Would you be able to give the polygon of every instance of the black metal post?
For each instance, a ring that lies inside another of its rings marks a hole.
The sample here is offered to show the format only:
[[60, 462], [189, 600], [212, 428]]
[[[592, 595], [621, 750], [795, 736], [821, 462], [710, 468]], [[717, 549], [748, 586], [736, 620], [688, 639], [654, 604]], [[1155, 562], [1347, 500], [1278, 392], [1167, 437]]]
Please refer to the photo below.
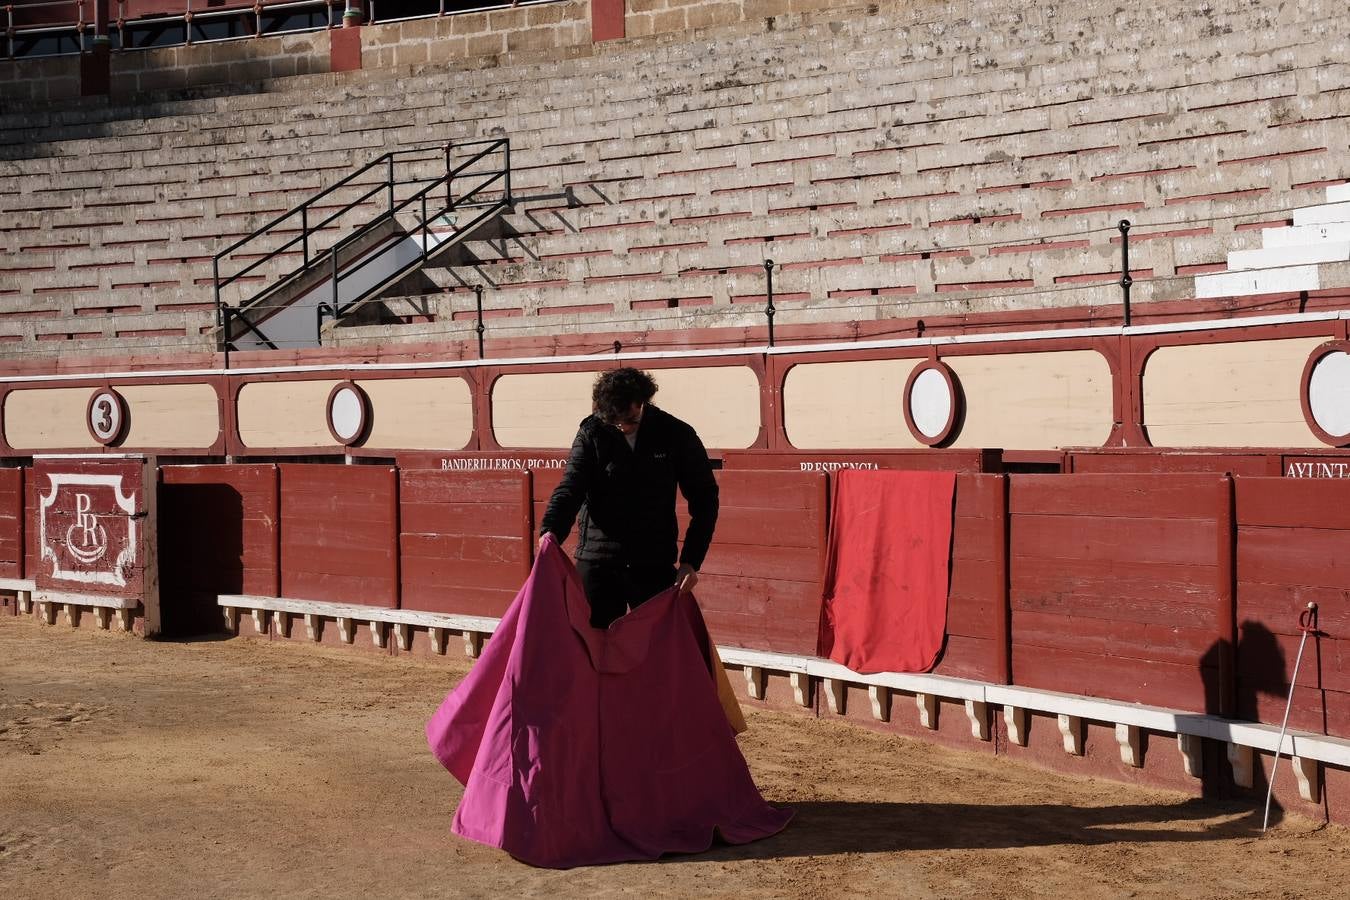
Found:
[[1129, 251], [1129, 232], [1131, 225], [1130, 220], [1121, 220], [1118, 225], [1121, 236], [1122, 250], [1122, 274], [1119, 282], [1122, 290], [1123, 298], [1123, 324], [1127, 327], [1131, 324], [1130, 291], [1133, 280], [1130, 272]]
[[339, 278], [338, 255], [338, 247], [334, 246], [331, 251], [332, 255], [331, 281], [332, 285], [331, 294], [331, 307], [334, 317], [336, 319], [339, 308]]
[[302, 244], [303, 262], [307, 266], [310, 260], [309, 246], [308, 209], [307, 203], [301, 207], [302, 235]]
[[482, 299], [483, 293], [483, 286], [480, 284], [474, 286], [476, 301], [476, 306], [477, 322], [476, 327], [479, 357], [481, 359], [485, 358], [484, 343], [485, 324], [484, 326]]
[[429, 244], [430, 240], [429, 223], [427, 215], [427, 195], [424, 191], [421, 196], [421, 215], [423, 238], [423, 251], [422, 255], [424, 260], [428, 258], [430, 252], [430, 248]]
[[453, 207], [452, 180], [453, 180], [452, 167], [452, 141], [445, 144], [444, 150], [446, 173], [446, 204], [447, 209]]
[[388, 196], [389, 216], [393, 217], [395, 205], [394, 186], [394, 158], [392, 153], [387, 154], [388, 166]]
[[322, 327], [325, 316], [331, 315], [336, 320], [336, 312], [334, 308], [325, 303], [319, 303], [316, 307], [316, 342], [322, 347]]
[[766, 292], [767, 303], [765, 311], [768, 328], [768, 346], [774, 347], [774, 319], [776, 312], [774, 301], [772, 273], [774, 265], [773, 259], [766, 259], [763, 264], [766, 272]]
[[223, 366], [227, 371], [230, 367], [230, 359], [231, 337], [230, 330], [231, 322], [232, 308], [226, 305], [220, 307], [220, 312], [222, 323], [222, 338]]
[[503, 139], [504, 145], [504, 169], [505, 191], [505, 202], [507, 206], [514, 206], [512, 191], [511, 170], [511, 150], [509, 138]]

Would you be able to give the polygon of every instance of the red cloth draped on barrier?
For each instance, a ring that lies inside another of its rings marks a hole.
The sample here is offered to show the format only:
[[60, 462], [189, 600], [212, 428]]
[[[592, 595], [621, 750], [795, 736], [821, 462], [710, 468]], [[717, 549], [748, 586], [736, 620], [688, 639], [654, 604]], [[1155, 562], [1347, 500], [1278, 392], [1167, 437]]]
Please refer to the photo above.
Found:
[[818, 653], [861, 673], [930, 671], [938, 659], [945, 638], [955, 479], [953, 472], [864, 471], [846, 470], [837, 474], [829, 535]]
[[449, 695], [426, 727], [428, 742], [437, 759], [466, 787], [451, 829], [463, 837], [500, 848], [527, 863], [558, 868], [654, 858], [666, 853], [708, 850], [716, 832], [730, 843], [744, 843], [778, 833], [793, 814], [767, 805], [756, 789], [719, 701], [710, 663], [710, 641], [695, 599], [671, 589], [644, 603], [603, 631], [589, 626], [589, 608], [574, 566], [551, 539], [468, 677]]

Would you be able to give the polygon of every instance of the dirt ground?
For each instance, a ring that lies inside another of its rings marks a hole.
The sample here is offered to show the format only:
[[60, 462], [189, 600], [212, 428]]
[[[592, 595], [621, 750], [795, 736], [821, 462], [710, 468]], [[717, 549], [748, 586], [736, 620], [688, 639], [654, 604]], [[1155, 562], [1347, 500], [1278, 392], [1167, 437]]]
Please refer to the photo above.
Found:
[[450, 834], [448, 826], [461, 789], [425, 749], [423, 723], [468, 664], [243, 639], [153, 644], [118, 633], [43, 625], [0, 616], [0, 894], [7, 898], [302, 898], [700, 896], [773, 897], [1333, 897], [1350, 885], [1350, 832], [1290, 817], [1259, 838], [1259, 812], [1101, 781], [1066, 778], [1011, 763], [785, 713], [753, 712], [741, 745], [766, 798], [795, 807], [798, 816], [784, 833], [760, 843], [656, 862], [556, 871], [534, 869]]

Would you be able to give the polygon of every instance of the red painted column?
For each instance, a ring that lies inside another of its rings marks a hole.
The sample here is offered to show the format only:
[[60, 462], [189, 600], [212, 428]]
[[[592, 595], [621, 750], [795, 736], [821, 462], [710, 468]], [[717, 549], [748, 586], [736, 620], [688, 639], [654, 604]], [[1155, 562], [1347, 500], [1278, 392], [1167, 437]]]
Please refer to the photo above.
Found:
[[624, 38], [626, 34], [625, 17], [625, 0], [591, 0], [592, 30], [592, 41], [597, 42]]
[[1217, 661], [1217, 715], [1230, 716], [1235, 714], [1236, 689], [1234, 660], [1237, 638], [1236, 615], [1236, 545], [1235, 486], [1233, 476], [1226, 474], [1219, 479], [1217, 487], [1216, 519], [1217, 545], [1216, 573]]
[[361, 28], [359, 19], [344, 19], [344, 27], [340, 29], [330, 29], [330, 72], [338, 72], [360, 70], [362, 66], [361, 49]]
[[994, 539], [994, 573], [997, 580], [993, 599], [995, 615], [995, 678], [1006, 684], [1012, 684], [1010, 585], [1009, 524], [1009, 477], [1004, 474], [989, 476], [997, 479], [997, 486], [991, 499], [991, 514], [996, 524]]

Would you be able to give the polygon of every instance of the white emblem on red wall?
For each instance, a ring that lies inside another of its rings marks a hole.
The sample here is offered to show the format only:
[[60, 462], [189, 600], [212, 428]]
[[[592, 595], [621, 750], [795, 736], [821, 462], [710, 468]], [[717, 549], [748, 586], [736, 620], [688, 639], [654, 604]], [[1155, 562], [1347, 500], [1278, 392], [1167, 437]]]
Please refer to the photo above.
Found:
[[123, 475], [58, 473], [49, 475], [51, 492], [41, 498], [39, 510], [39, 541], [42, 562], [51, 562], [51, 578], [84, 583], [125, 587], [136, 560], [136, 498], [123, 492]]

